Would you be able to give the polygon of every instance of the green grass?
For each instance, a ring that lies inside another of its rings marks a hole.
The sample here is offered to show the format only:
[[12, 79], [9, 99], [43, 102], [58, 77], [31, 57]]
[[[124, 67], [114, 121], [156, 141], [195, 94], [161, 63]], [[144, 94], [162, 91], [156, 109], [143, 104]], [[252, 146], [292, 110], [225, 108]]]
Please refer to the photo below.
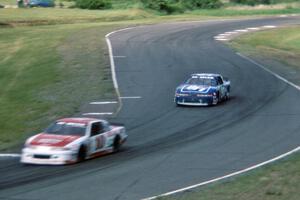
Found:
[[15, 0], [0, 0], [0, 5], [16, 5], [17, 3], [17, 1]]
[[[220, 182], [199, 188], [192, 191], [165, 198], [159, 198], [162, 200], [239, 200], [243, 199], [250, 200], [298, 200], [300, 195], [300, 172], [299, 168], [300, 164], [300, 155], [297, 153], [289, 158], [263, 167], [249, 173]], [[287, 63], [287, 67], [297, 68], [300, 69], [300, 26], [294, 26], [247, 34], [244, 34], [229, 43], [232, 46], [238, 51], [253, 57], [257, 57], [258, 56], [263, 58], [267, 57], [282, 62]]]
[[108, 32], [114, 30], [116, 26], [107, 26], [99, 24], [81, 24], [77, 25], [63, 25], [30, 27], [8, 28], [0, 29], [0, 119], [0, 150], [4, 150], [20, 143], [27, 136], [39, 130], [51, 121], [57, 118], [74, 114], [79, 110], [83, 102], [102, 99], [115, 99], [114, 91], [110, 77], [110, 69], [106, 52], [106, 45], [104, 39], [104, 35]]
[[300, 27], [295, 25], [295, 27], [283, 28], [266, 31], [256, 33], [243, 36], [243, 37], [238, 38], [230, 44], [239, 51], [241, 51], [248, 55], [257, 56], [259, 55], [263, 57], [269, 57], [275, 60], [283, 62], [292, 67], [300, 68]]
[[233, 16], [244, 16], [263, 15], [274, 15], [287, 14], [300, 13], [300, 8], [296, 7], [295, 8], [291, 8], [275, 9], [265, 9], [249, 10], [245, 10], [227, 9], [207, 10], [200, 10], [192, 11], [191, 14], [194, 14], [208, 16], [224, 17], [228, 16], [232, 17]]
[[23, 9], [2, 9], [0, 12], [0, 24], [10, 24], [15, 26], [18, 25], [31, 25], [56, 24], [67, 24], [78, 23], [97, 22], [101, 22], [122, 21], [139, 19], [150, 18], [155, 17], [152, 15], [142, 10], [135, 9], [127, 10], [92, 10], [72, 9], [50, 8], [34, 8], [32, 9], [28, 8]]

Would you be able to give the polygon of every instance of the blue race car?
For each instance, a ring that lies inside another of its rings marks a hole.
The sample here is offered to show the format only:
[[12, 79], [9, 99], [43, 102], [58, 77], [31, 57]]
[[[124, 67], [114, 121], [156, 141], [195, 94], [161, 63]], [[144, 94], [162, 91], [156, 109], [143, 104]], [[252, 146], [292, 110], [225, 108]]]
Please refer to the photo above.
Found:
[[192, 74], [190, 78], [182, 84], [176, 88], [175, 97], [175, 103], [178, 105], [192, 105], [199, 106], [216, 105], [221, 101], [229, 99], [230, 91], [230, 82], [227, 78], [223, 78], [220, 74], [214, 74], [202, 73], [200, 74]]
[[30, 0], [28, 4], [30, 7], [54, 7], [55, 5], [54, 0]]

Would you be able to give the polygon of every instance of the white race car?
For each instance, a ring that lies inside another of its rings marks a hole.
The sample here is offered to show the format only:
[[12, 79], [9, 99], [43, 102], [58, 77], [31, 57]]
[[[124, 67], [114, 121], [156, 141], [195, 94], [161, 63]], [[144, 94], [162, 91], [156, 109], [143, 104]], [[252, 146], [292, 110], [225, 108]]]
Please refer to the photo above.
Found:
[[65, 118], [56, 121], [47, 128], [44, 132], [31, 137], [26, 141], [25, 146], [22, 151], [21, 159], [21, 163], [34, 164], [43, 164], [56, 165], [69, 164], [83, 161], [87, 159], [109, 153], [115, 152], [119, 150], [121, 145], [126, 141], [127, 135], [123, 126], [118, 126], [110, 125], [106, 120], [102, 120], [91, 118]]

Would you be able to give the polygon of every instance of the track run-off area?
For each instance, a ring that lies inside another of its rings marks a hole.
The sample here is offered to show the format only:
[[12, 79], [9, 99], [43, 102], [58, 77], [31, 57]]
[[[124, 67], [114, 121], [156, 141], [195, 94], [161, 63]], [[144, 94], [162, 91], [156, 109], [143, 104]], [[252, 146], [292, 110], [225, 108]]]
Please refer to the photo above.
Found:
[[[300, 92], [280, 75], [280, 71], [273, 72], [258, 63], [242, 57], [213, 37], [226, 32], [254, 27], [291, 25], [300, 24], [300, 17], [296, 16], [234, 20], [221, 20], [198, 22], [180, 22], [136, 27], [115, 32], [109, 35], [115, 78], [121, 107], [115, 117], [110, 117], [111, 121], [124, 123], [129, 136], [128, 140], [121, 152], [69, 166], [42, 166], [20, 165], [18, 157], [0, 157], [0, 199], [41, 199], [45, 200], [76, 199], [132, 200], [142, 199], [222, 177], [260, 164], [291, 151], [299, 146], [300, 142], [300, 108], [299, 104]], [[173, 101], [175, 88], [192, 73], [219, 73], [229, 78], [232, 85], [231, 100], [215, 106], [209, 107], [176, 107]], [[101, 109], [92, 112], [81, 111], [84, 113], [101, 113]], [[101, 103], [94, 102], [95, 107]]]

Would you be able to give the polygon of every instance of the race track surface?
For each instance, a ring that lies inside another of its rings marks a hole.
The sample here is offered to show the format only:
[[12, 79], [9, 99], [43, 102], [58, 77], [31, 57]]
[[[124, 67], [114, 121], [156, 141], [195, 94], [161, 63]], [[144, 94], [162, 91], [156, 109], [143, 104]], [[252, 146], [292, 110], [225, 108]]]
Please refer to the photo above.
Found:
[[[214, 36], [227, 31], [244, 28], [268, 25], [296, 24], [300, 22], [299, 17], [274, 18], [163, 24], [139, 27], [115, 33], [110, 36], [115, 57], [116, 73], [122, 97], [142, 97], [133, 99], [122, 99], [122, 108], [113, 121], [125, 123], [129, 136], [129, 140], [120, 153], [106, 156], [75, 165], [55, 167], [47, 166], [22, 166], [16, 158], [0, 158], [0, 199], [15, 200], [61, 200], [70, 199], [74, 200], [91, 199], [116, 200], [135, 200], [159, 194], [205, 181], [249, 167], [277, 156], [299, 146], [300, 140], [299, 128], [300, 106], [299, 107], [300, 92], [252, 63], [240, 57], [232, 50], [220, 42], [214, 40]], [[192, 73], [202, 72], [220, 73], [230, 78], [232, 86], [231, 100], [212, 107], [176, 107], [173, 101], [175, 88]]]

